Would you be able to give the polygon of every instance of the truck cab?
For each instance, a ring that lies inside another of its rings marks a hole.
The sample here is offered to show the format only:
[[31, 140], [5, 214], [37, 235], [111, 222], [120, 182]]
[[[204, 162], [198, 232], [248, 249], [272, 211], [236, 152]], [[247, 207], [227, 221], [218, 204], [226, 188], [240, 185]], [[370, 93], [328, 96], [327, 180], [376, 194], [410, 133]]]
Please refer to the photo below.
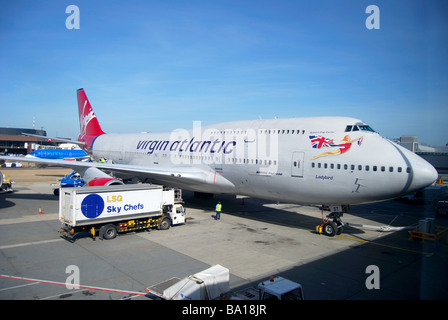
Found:
[[163, 212], [165, 217], [161, 224], [160, 228], [163, 230], [167, 230], [170, 226], [174, 225], [183, 224], [186, 222], [186, 211], [182, 204], [178, 203], [173, 203], [175, 204], [165, 205], [163, 208]]
[[[174, 225], [183, 224], [186, 222], [186, 211], [183, 205], [183, 202], [181, 189], [176, 188], [164, 187], [163, 190], [163, 212], [165, 216], [169, 217], [170, 221], [170, 225]], [[163, 224], [166, 225], [166, 223]]]
[[53, 190], [53, 194], [57, 196], [59, 196], [59, 192], [60, 192], [59, 188], [77, 187], [81, 187], [85, 185], [85, 181], [84, 181], [79, 173], [75, 171], [74, 171], [69, 174], [65, 176], [61, 179], [60, 184]]
[[81, 176], [78, 172], [74, 171], [73, 172], [66, 176], [61, 180], [61, 187], [79, 187], [84, 186], [85, 183]]
[[280, 277], [271, 277], [270, 279], [262, 282], [258, 284], [260, 300], [304, 300], [302, 286], [299, 284], [284, 278]]
[[270, 277], [270, 279], [259, 283], [257, 287], [250, 287], [236, 292], [229, 298], [232, 300], [304, 300], [303, 290], [300, 284], [284, 278], [279, 276], [275, 277]]
[[182, 204], [177, 203], [173, 205], [172, 211], [171, 218], [173, 221], [173, 225], [177, 224], [181, 224], [185, 223], [186, 215], [186, 211]]

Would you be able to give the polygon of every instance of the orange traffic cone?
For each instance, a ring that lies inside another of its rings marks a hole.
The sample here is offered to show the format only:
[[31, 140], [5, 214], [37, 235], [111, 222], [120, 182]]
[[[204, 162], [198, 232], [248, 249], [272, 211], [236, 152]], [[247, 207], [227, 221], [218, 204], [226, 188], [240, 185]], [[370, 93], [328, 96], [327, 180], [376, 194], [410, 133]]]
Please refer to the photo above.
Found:
[[39, 207], [39, 214], [44, 214], [44, 211], [43, 213], [40, 205]]

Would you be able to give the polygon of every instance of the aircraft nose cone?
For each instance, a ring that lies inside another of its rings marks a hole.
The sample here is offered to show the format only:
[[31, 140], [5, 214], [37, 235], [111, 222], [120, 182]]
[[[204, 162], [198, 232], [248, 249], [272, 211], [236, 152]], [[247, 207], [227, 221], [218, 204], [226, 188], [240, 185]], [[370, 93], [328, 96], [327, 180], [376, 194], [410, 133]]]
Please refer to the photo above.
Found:
[[414, 182], [417, 188], [423, 188], [428, 186], [432, 184], [436, 181], [438, 177], [438, 173], [434, 167], [430, 164], [425, 161], [424, 163], [420, 163], [414, 167]]
[[434, 167], [428, 162], [421, 157], [407, 149], [401, 146], [395, 145], [400, 157], [405, 161], [406, 165], [410, 170], [406, 184], [402, 191], [404, 194], [417, 191], [431, 185], [436, 181], [438, 177], [438, 173]]

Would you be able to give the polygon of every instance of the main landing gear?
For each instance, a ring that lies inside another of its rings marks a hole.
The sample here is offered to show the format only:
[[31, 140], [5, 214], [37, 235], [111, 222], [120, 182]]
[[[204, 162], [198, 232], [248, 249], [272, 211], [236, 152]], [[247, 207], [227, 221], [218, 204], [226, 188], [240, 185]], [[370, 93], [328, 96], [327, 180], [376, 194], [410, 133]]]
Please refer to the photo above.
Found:
[[316, 233], [323, 234], [332, 237], [341, 234], [343, 230], [343, 223], [341, 219], [344, 212], [347, 212], [347, 206], [329, 206], [330, 212], [327, 216], [327, 220], [324, 220], [323, 215], [323, 208], [322, 213], [323, 224], [316, 226]]

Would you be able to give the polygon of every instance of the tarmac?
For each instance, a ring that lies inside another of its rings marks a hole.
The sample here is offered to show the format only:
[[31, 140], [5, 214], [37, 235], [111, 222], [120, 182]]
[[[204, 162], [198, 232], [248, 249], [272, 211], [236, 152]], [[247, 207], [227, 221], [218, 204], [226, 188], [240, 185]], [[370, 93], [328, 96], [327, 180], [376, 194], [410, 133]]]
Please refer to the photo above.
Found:
[[[240, 196], [216, 195], [211, 199], [195, 198], [191, 192], [183, 191], [188, 222], [165, 231], [157, 230], [121, 234], [114, 240], [94, 240], [87, 235], [80, 237], [73, 243], [61, 238], [58, 232], [61, 225], [58, 219], [58, 197], [54, 196], [52, 184], [71, 171], [63, 168], [52, 167], [42, 169], [22, 168], [0, 169], [15, 181], [13, 193], [0, 194], [0, 300], [151, 300], [146, 295], [145, 288], [174, 277], [182, 278], [218, 264], [230, 269], [230, 288], [236, 290], [253, 285], [274, 275], [279, 275], [302, 284], [306, 300], [448, 300], [448, 277], [447, 273], [448, 251], [447, 237], [443, 237], [436, 242], [410, 240], [409, 232], [424, 218], [435, 216], [434, 204], [418, 204], [392, 200], [378, 203], [354, 206], [342, 219], [347, 224], [341, 236], [329, 237], [315, 233], [315, 227], [321, 223], [327, 213], [319, 207], [278, 203]], [[218, 200], [224, 205], [221, 220], [215, 220], [213, 210]], [[436, 225], [448, 226], [448, 219], [436, 218]], [[79, 287], [69, 286], [77, 276], [80, 283]], [[378, 231], [381, 226], [388, 226], [388, 232]], [[372, 265], [377, 272], [372, 272]]]

